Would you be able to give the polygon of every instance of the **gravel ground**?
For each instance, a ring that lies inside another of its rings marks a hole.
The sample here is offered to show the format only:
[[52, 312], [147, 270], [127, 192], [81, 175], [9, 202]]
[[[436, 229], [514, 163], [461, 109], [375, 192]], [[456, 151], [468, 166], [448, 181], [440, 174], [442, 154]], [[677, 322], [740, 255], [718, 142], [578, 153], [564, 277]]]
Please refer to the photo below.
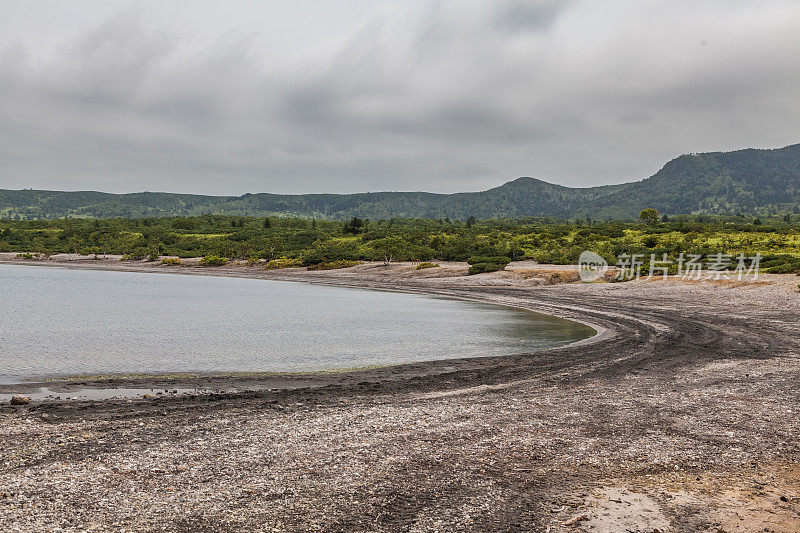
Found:
[[[618, 284], [552, 284], [550, 274], [560, 268], [513, 266], [508, 272], [466, 277], [464, 264], [417, 271], [410, 265], [365, 265], [339, 271], [265, 271], [240, 265], [215, 269], [72, 261], [80, 266], [258, 277], [437, 294], [517, 306], [586, 321], [605, 333], [580, 344], [538, 353], [426, 363], [308, 378], [289, 389], [279, 387], [289, 376], [248, 377], [240, 382], [274, 389], [248, 392], [85, 402], [44, 402], [0, 407], [0, 531], [103, 530], [156, 531], [645, 531], [800, 531], [800, 297], [795, 276], [764, 276], [759, 283], [655, 281]], [[188, 378], [136, 378], [116, 385], [186, 384]], [[234, 386], [237, 377], [200, 377], [188, 381]], [[74, 386], [109, 386], [109, 382], [84, 380]]]

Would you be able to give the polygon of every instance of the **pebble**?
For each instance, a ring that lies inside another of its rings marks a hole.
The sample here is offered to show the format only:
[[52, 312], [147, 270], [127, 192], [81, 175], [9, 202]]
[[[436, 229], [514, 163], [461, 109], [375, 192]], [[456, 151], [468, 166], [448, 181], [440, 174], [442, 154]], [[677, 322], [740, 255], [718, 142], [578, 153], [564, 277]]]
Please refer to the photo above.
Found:
[[12, 405], [26, 405], [30, 403], [30, 398], [26, 396], [22, 395], [15, 395], [11, 398], [10, 403]]

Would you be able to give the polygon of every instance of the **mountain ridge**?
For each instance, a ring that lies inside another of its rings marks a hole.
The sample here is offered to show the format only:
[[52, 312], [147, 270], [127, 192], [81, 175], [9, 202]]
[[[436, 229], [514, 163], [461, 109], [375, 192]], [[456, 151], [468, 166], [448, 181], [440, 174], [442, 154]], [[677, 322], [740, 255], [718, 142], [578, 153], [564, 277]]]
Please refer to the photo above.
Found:
[[322, 193], [287, 195], [268, 193], [248, 193], [238, 196], [217, 196], [182, 193], [144, 192], [117, 194], [94, 191], [0, 190], [0, 218], [47, 219], [67, 217], [109, 218], [114, 217], [179, 216], [214, 214], [249, 216], [295, 216], [308, 218], [345, 219], [355, 216], [372, 219], [405, 218], [513, 218], [534, 217], [618, 219], [636, 217], [640, 210], [651, 206], [666, 214], [733, 214], [774, 215], [791, 210], [796, 212], [800, 203], [800, 143], [776, 149], [755, 149], [682, 155], [667, 162], [658, 172], [642, 180], [620, 184], [578, 188], [554, 184], [534, 177], [521, 177], [484, 191], [451, 193], [409, 192], [371, 192], [344, 194]]

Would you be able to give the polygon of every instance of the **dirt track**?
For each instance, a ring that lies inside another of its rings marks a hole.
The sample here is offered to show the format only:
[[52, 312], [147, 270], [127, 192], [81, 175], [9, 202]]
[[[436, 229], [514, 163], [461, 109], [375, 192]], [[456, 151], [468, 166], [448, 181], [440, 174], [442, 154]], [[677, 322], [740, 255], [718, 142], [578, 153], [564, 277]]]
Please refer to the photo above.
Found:
[[[266, 277], [438, 294], [508, 304], [587, 321], [608, 331], [594, 341], [535, 354], [427, 363], [312, 378], [301, 389], [131, 401], [44, 404], [0, 409], [0, 529], [101, 528], [141, 530], [442, 530], [568, 530], [562, 523], [586, 515], [575, 527], [601, 531], [800, 531], [800, 389], [800, 302], [796, 276], [770, 276], [767, 284], [738, 286], [724, 283], [645, 282], [547, 285], [521, 267], [506, 273], [467, 277], [455, 266], [437, 272], [415, 271], [409, 266], [366, 265], [343, 271], [313, 272], [231, 268], [214, 274]], [[279, 386], [281, 376], [264, 378]]]

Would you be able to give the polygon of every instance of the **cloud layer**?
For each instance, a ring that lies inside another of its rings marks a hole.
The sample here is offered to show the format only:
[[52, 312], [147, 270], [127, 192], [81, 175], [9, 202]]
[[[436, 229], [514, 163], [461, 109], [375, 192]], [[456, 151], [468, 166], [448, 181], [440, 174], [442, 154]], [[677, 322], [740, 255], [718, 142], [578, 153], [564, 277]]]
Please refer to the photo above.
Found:
[[366, 12], [353, 10], [353, 28], [339, 38], [297, 48], [283, 42], [265, 51], [258, 34], [243, 30], [201, 35], [154, 22], [144, 6], [121, 6], [117, 15], [78, 29], [56, 51], [40, 52], [22, 40], [0, 43], [0, 188], [96, 189], [114, 192], [153, 190], [229, 194], [248, 192], [348, 192], [374, 190], [478, 191], [525, 174], [576, 187], [646, 178], [668, 159], [685, 152], [780, 146], [800, 142], [800, 67], [800, 4], [790, 1], [748, 2], [740, 1], [497, 1], [444, 0], [424, 5], [386, 3]]

